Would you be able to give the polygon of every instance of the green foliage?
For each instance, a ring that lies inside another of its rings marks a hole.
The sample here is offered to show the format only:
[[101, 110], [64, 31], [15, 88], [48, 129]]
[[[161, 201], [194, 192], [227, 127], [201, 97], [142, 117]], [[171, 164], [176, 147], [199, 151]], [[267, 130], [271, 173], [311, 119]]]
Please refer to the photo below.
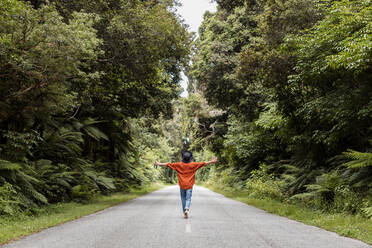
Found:
[[362, 195], [358, 193], [348, 185], [342, 185], [344, 186], [337, 187], [335, 193], [335, 197], [333, 205], [331, 210], [333, 211], [344, 212], [352, 213], [353, 214], [358, 213], [362, 213], [363, 211], [363, 207], [365, 206], [364, 202], [363, 197]]
[[[370, 7], [369, 1], [338, 1], [332, 3], [326, 11], [326, 16], [311, 29], [300, 35], [291, 35], [287, 37], [283, 47], [286, 53], [296, 54], [298, 60], [293, 74], [289, 76], [289, 80], [283, 85], [289, 93], [284, 96], [292, 95], [293, 103], [285, 103], [296, 109], [290, 113], [295, 116], [298, 124], [306, 128], [309, 133], [302, 132], [316, 144], [324, 147], [330, 153], [340, 153], [347, 148], [365, 146], [370, 133], [368, 126], [370, 126], [369, 110], [370, 100], [370, 71], [365, 65], [369, 60], [371, 53], [362, 49], [356, 49], [363, 52], [362, 57], [354, 53], [353, 47], [363, 46], [370, 38], [368, 32], [364, 35], [371, 21], [370, 17], [366, 13]], [[359, 62], [354, 64], [353, 59], [359, 57]], [[341, 66], [342, 62], [347, 64], [349, 66]], [[362, 38], [354, 39], [355, 35]], [[368, 44], [364, 47], [368, 50]]]
[[198, 89], [203, 89], [206, 98], [210, 104], [222, 108], [240, 107], [240, 111], [246, 108], [248, 112], [251, 111], [250, 105], [255, 104], [258, 96], [249, 94], [238, 80], [234, 72], [238, 66], [239, 54], [243, 47], [256, 36], [255, 28], [257, 24], [253, 16], [260, 11], [256, 7], [244, 6], [235, 7], [230, 13], [223, 10], [217, 11], [217, 13], [205, 15], [205, 19], [199, 30], [199, 39], [195, 42], [198, 52], [195, 58], [189, 75], [196, 80]]
[[258, 126], [262, 128], [267, 130], [271, 130], [280, 128], [284, 124], [284, 120], [283, 116], [278, 113], [277, 106], [275, 103], [268, 103], [267, 102], [265, 111], [261, 111], [259, 118], [253, 123]]
[[3, 155], [3, 158], [6, 158], [18, 161], [22, 161], [27, 155], [32, 155], [31, 152], [34, 147], [42, 140], [38, 133], [34, 131], [21, 133], [12, 131], [3, 131], [0, 133], [0, 137], [8, 141], [4, 144], [0, 144], [0, 151]]
[[[277, 131], [282, 122], [281, 118], [274, 116], [269, 112], [264, 112], [256, 122], [246, 122], [232, 115], [229, 118], [227, 123], [229, 126], [227, 134], [225, 136], [224, 145], [225, 149], [223, 153], [228, 163], [244, 171], [248, 174], [250, 170], [257, 168], [259, 161], [266, 161], [270, 163], [275, 159], [281, 147], [280, 141], [278, 137]], [[270, 120], [265, 120], [264, 115], [270, 116]], [[247, 178], [246, 175], [243, 180]]]
[[87, 185], [77, 185], [73, 187], [71, 191], [73, 197], [79, 201], [85, 201], [91, 199], [94, 193], [94, 190], [89, 188]]
[[[203, 150], [193, 152], [193, 155], [194, 161], [209, 161], [214, 157], [216, 157], [217, 156], [208, 149], [205, 146]], [[216, 166], [210, 165], [200, 168], [196, 175], [196, 179], [198, 182], [202, 182], [207, 181], [210, 174], [214, 174], [211, 171], [213, 167], [217, 167]]]
[[[98, 193], [107, 193], [158, 180], [175, 182], [175, 174], [166, 168], [153, 169], [154, 160], [170, 161], [179, 160], [183, 137], [189, 138], [196, 159], [205, 160], [217, 153], [222, 166], [202, 169], [198, 180], [249, 190], [257, 198], [291, 199], [324, 209], [370, 215], [371, 165], [372, 160], [368, 142], [372, 138], [371, 37], [371, 0], [314, 1], [298, 0], [216, 1], [219, 5], [216, 13], [206, 13], [194, 44], [174, 11], [175, 1], [35, 1], [0, 0], [0, 184], [1, 214], [12, 214], [48, 203], [73, 200], [86, 201]], [[180, 92], [180, 70], [186, 66], [193, 94], [181, 101], [173, 101]], [[192, 63], [187, 66], [191, 45], [193, 49]]]
[[317, 177], [315, 184], [310, 184], [306, 186], [308, 192], [292, 196], [292, 199], [296, 199], [302, 201], [311, 206], [314, 206], [320, 209], [326, 209], [330, 211], [336, 211], [347, 212], [352, 213], [361, 212], [362, 207], [363, 203], [362, 197], [355, 192], [348, 186], [347, 182], [343, 180], [339, 173], [336, 171], [334, 171], [329, 173], [325, 173]]
[[181, 67], [186, 64], [186, 59], [189, 52], [189, 36], [183, 26], [172, 11], [167, 3], [151, 3], [147, 1], [139, 1], [117, 1], [110, 3], [101, 0], [95, 4], [84, 1], [79, 1], [75, 3], [55, 1], [61, 12], [65, 13], [69, 17], [73, 11], [87, 10], [100, 16], [101, 19], [97, 26], [97, 36], [103, 40], [102, 48], [104, 52], [93, 68], [105, 72], [98, 81], [94, 83], [92, 88], [86, 88], [88, 96], [92, 98], [92, 104], [105, 111], [113, 108], [128, 117], [140, 117], [144, 114], [158, 116], [162, 113], [171, 118], [171, 102], [180, 92], [179, 84]]
[[361, 168], [369, 166], [372, 166], [372, 153], [365, 153], [359, 152], [352, 150], [348, 150], [348, 151], [343, 153], [345, 156], [353, 160], [344, 164], [344, 165], [350, 168]]
[[44, 136], [42, 141], [37, 148], [37, 152], [39, 153], [41, 157], [54, 161], [59, 162], [66, 161], [70, 162], [76, 160], [82, 151], [81, 145], [83, 142], [82, 133], [70, 129], [68, 128], [62, 127], [57, 130], [50, 130], [49, 132], [45, 132]]
[[[45, 5], [35, 11], [28, 5], [21, 5], [16, 1], [12, 1], [14, 5], [8, 10], [3, 10], [0, 14], [4, 24], [0, 30], [0, 46], [1, 54], [0, 59], [1, 85], [0, 89], [1, 103], [1, 115], [3, 120], [8, 122], [9, 127], [18, 131], [23, 131], [22, 128], [31, 126], [39, 119], [47, 119], [50, 115], [66, 110], [65, 105], [74, 96], [65, 91], [73, 81], [86, 82], [96, 76], [94, 72], [87, 74], [86, 70], [94, 59], [100, 54], [98, 47], [102, 42], [96, 37], [96, 32], [93, 26], [97, 21], [97, 15], [84, 13], [74, 13], [68, 25], [64, 23], [53, 5]], [[7, 15], [7, 11], [13, 12], [13, 15]], [[17, 126], [14, 122], [18, 122]]]
[[298, 194], [293, 196], [293, 198], [303, 198], [310, 197], [314, 198], [320, 202], [318, 203], [314, 203], [319, 206], [325, 205], [323, 206], [328, 206], [334, 201], [336, 188], [340, 186], [341, 186], [342, 182], [340, 177], [337, 172], [332, 172], [334, 173], [328, 174], [326, 173], [316, 178], [316, 184], [310, 184], [306, 186], [308, 191], [311, 191], [308, 193]]
[[4, 184], [4, 185], [0, 187], [0, 215], [16, 215], [20, 210], [21, 202], [17, 194], [17, 192], [11, 184], [7, 183]]
[[[361, 152], [355, 151], [351, 149], [339, 156], [344, 162], [342, 164], [343, 167], [347, 167], [344, 173], [344, 177], [348, 179], [352, 187], [360, 191], [370, 191], [372, 185], [370, 181], [370, 177], [372, 172], [371, 167], [371, 152]], [[345, 158], [346, 160], [348, 162], [345, 162]]]
[[[366, 197], [370, 184], [371, 174], [369, 153], [356, 152], [356, 150], [365, 149], [371, 136], [371, 78], [370, 63], [371, 55], [371, 1], [274, 1], [268, 0], [248, 3], [217, 1], [220, 5], [216, 14], [205, 14], [204, 21], [199, 31], [200, 37], [196, 44], [196, 52], [190, 76], [197, 90], [207, 98], [208, 104], [218, 106], [228, 112], [228, 117], [224, 124], [228, 129], [221, 135], [212, 139], [222, 141], [223, 146], [214, 146], [213, 141], [209, 142], [213, 151], [221, 155], [221, 161], [233, 167], [241, 180], [246, 180], [261, 163], [269, 164], [273, 172], [277, 173], [281, 186], [289, 196], [308, 196], [319, 201], [316, 207], [334, 208], [338, 211], [360, 212], [360, 198]], [[336, 156], [343, 153], [343, 161], [331, 160]], [[351, 198], [350, 202], [340, 200], [344, 198]], [[354, 161], [345, 162], [347, 156]], [[338, 167], [342, 164], [349, 168]]]
[[[168, 122], [168, 128], [161, 125], [173, 116], [172, 101], [180, 92], [180, 71], [186, 64], [190, 46], [190, 36], [174, 11], [175, 1], [65, 1], [32, 1], [0, 0], [0, 193], [0, 214], [9, 215], [24, 211], [32, 212], [42, 205], [67, 201], [87, 201], [98, 193], [106, 194], [121, 190], [128, 191], [129, 187], [159, 180], [169, 180], [175, 177], [164, 170], [154, 170], [153, 163], [161, 154], [167, 161], [174, 157], [175, 151], [172, 147], [181, 146], [172, 137], [178, 130]], [[139, 120], [129, 117], [144, 118], [146, 123], [138, 125]], [[161, 116], [161, 121], [152, 118]], [[149, 155], [149, 161], [142, 158]]]
[[79, 131], [81, 131], [90, 138], [91, 138], [97, 141], [104, 140], [108, 141], [109, 140], [108, 136], [104, 133], [98, 128], [94, 125], [97, 124], [102, 123], [102, 121], [98, 121], [92, 118], [87, 118], [87, 119], [81, 122], [77, 121], [73, 122], [73, 127]]
[[[300, 202], [313, 207], [330, 211], [356, 213], [363, 213], [363, 209], [368, 209], [371, 185], [371, 156], [368, 142], [372, 135], [371, 54], [371, 0], [349, 1], [266, 0], [262, 1], [218, 1], [217, 13], [207, 13], [199, 32], [199, 38], [195, 43], [196, 49], [189, 75], [195, 92], [206, 98], [210, 107], [219, 106], [227, 115], [215, 123], [225, 127], [221, 133], [215, 132], [209, 137], [201, 132], [194, 132], [194, 139], [203, 141], [206, 146], [220, 156], [220, 161], [226, 165], [217, 170], [217, 175], [222, 175], [224, 170], [239, 178], [238, 182], [244, 182], [257, 198], [269, 198]], [[195, 102], [194, 111], [201, 116], [202, 111]], [[259, 167], [262, 163], [269, 165], [267, 171]], [[212, 119], [207, 115], [203, 125]], [[215, 177], [216, 172], [210, 170], [209, 175]], [[275, 177], [265, 178], [272, 173]], [[216, 182], [223, 183], [214, 178]]]
[[372, 207], [366, 207], [368, 208], [363, 208], [362, 210], [364, 213], [368, 218], [372, 218]]
[[[372, 35], [371, 31], [372, 27], [372, 18], [370, 14], [372, 6], [370, 1], [346, 1], [344, 0], [335, 2], [328, 8], [327, 12], [331, 14], [315, 27], [315, 32], [318, 34], [325, 34], [325, 39], [321, 41], [323, 46], [333, 45], [336, 49], [327, 55], [325, 62], [333, 69], [344, 69], [356, 73], [360, 73], [369, 69], [370, 63], [370, 58], [372, 54]], [[338, 32], [329, 32], [329, 28], [338, 30]], [[317, 43], [319, 38], [316, 34], [315, 41]]]
[[53, 162], [45, 159], [42, 159], [35, 162], [34, 167], [38, 173], [38, 177], [41, 183], [40, 188], [45, 196], [48, 198], [51, 203], [57, 202], [63, 200], [69, 200], [69, 193], [73, 186], [76, 182], [76, 176], [78, 173], [70, 170], [69, 167], [64, 164], [59, 163], [54, 165]]
[[221, 171], [220, 171], [214, 167], [211, 167], [209, 174], [208, 180], [206, 182], [207, 185], [211, 185], [215, 186], [229, 190], [240, 189], [244, 187], [244, 183], [240, 180], [237, 172], [232, 168], [227, 168]]
[[249, 196], [254, 198], [261, 199], [267, 198], [271, 199], [282, 200], [284, 199], [283, 189], [282, 185], [279, 181], [275, 180], [274, 175], [269, 173], [269, 169], [267, 165], [261, 164], [258, 169], [251, 172], [251, 177], [247, 180], [246, 184], [246, 188], [249, 193]]
[[[35, 207], [36, 205], [41, 203], [45, 204], [49, 203], [46, 197], [38, 191], [36, 187], [40, 182], [36, 177], [35, 173], [32, 169], [25, 167], [28, 164], [23, 164], [11, 162], [6, 160], [0, 160], [0, 182], [2, 185], [5, 194], [4, 202], [12, 201], [14, 208], [14, 212], [21, 208], [25, 209], [26, 208]], [[5, 213], [12, 213], [11, 205], [6, 205], [7, 209]], [[14, 195], [17, 195], [15, 200]]]

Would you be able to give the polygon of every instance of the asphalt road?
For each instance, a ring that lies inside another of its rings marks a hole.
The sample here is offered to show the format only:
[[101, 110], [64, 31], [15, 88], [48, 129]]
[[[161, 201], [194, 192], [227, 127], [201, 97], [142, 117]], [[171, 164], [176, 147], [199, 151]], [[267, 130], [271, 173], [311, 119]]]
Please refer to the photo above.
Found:
[[235, 247], [254, 248], [258, 247], [307, 248], [357, 248], [372, 247], [359, 241], [338, 236], [337, 234], [271, 214], [239, 202], [227, 198], [202, 187], [194, 187], [189, 219], [183, 219], [178, 186], [172, 186], [166, 188], [77, 220], [48, 229], [1, 247], [16, 248], [108, 248], [167, 247], [171, 248], [184, 247], [192, 248], [227, 247]]

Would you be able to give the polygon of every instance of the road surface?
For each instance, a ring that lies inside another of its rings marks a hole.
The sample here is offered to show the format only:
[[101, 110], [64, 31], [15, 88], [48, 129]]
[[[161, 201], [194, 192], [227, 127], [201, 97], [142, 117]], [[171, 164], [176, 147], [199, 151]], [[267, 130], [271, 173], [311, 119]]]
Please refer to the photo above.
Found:
[[256, 248], [260, 247], [287, 248], [362, 248], [372, 247], [359, 241], [339, 236], [337, 234], [274, 215], [242, 203], [227, 198], [202, 187], [194, 187], [189, 219], [183, 219], [178, 186], [171, 186], [166, 188], [68, 223], [54, 227], [1, 247], [12, 248], [113, 248], [167, 247], [171, 248], [186, 247], [190, 248], [233, 247]]

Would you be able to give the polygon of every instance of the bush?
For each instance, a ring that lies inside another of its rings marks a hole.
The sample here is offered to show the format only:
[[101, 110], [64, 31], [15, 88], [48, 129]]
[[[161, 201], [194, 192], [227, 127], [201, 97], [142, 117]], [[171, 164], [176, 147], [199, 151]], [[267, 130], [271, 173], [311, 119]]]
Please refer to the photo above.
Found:
[[261, 199], [268, 198], [279, 200], [283, 200], [284, 196], [282, 190], [281, 182], [275, 179], [273, 175], [269, 173], [267, 165], [261, 163], [259, 169], [251, 171], [251, 176], [246, 182], [246, 188], [248, 191], [250, 197]]
[[228, 168], [225, 169], [221, 171], [217, 171], [216, 167], [211, 167], [209, 171], [209, 177], [207, 181], [206, 182], [207, 185], [211, 185], [216, 187], [222, 190], [229, 191], [237, 189], [243, 189], [244, 187], [244, 182], [242, 182], [239, 178], [238, 173], [232, 167]]
[[335, 188], [335, 195], [334, 200], [331, 206], [334, 211], [339, 212], [344, 212], [355, 213], [360, 212], [362, 211], [363, 203], [363, 198], [359, 195], [350, 189], [350, 187], [345, 185], [342, 185]]
[[328, 173], [323, 173], [322, 175], [317, 177], [314, 184], [310, 184], [306, 186], [307, 192], [295, 195], [291, 197], [292, 200], [314, 207], [318, 209], [334, 212], [347, 212], [352, 214], [361, 212], [363, 207], [363, 197], [349, 187], [349, 183], [342, 178], [337, 171], [332, 171]]
[[0, 215], [15, 215], [20, 212], [21, 207], [21, 203], [20, 200], [17, 195], [17, 191], [15, 189], [11, 184], [7, 183], [4, 184], [4, 185], [0, 187]]
[[[372, 207], [365, 207], [367, 208], [362, 208], [362, 213], [368, 218], [372, 219]], [[370, 204], [369, 204], [370, 206], [372, 205]]]

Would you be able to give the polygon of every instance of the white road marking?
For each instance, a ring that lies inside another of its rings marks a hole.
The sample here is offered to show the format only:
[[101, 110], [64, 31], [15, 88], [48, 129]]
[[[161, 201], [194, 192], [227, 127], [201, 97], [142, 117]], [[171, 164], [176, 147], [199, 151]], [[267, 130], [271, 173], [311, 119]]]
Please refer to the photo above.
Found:
[[191, 224], [186, 224], [186, 233], [191, 233]]

